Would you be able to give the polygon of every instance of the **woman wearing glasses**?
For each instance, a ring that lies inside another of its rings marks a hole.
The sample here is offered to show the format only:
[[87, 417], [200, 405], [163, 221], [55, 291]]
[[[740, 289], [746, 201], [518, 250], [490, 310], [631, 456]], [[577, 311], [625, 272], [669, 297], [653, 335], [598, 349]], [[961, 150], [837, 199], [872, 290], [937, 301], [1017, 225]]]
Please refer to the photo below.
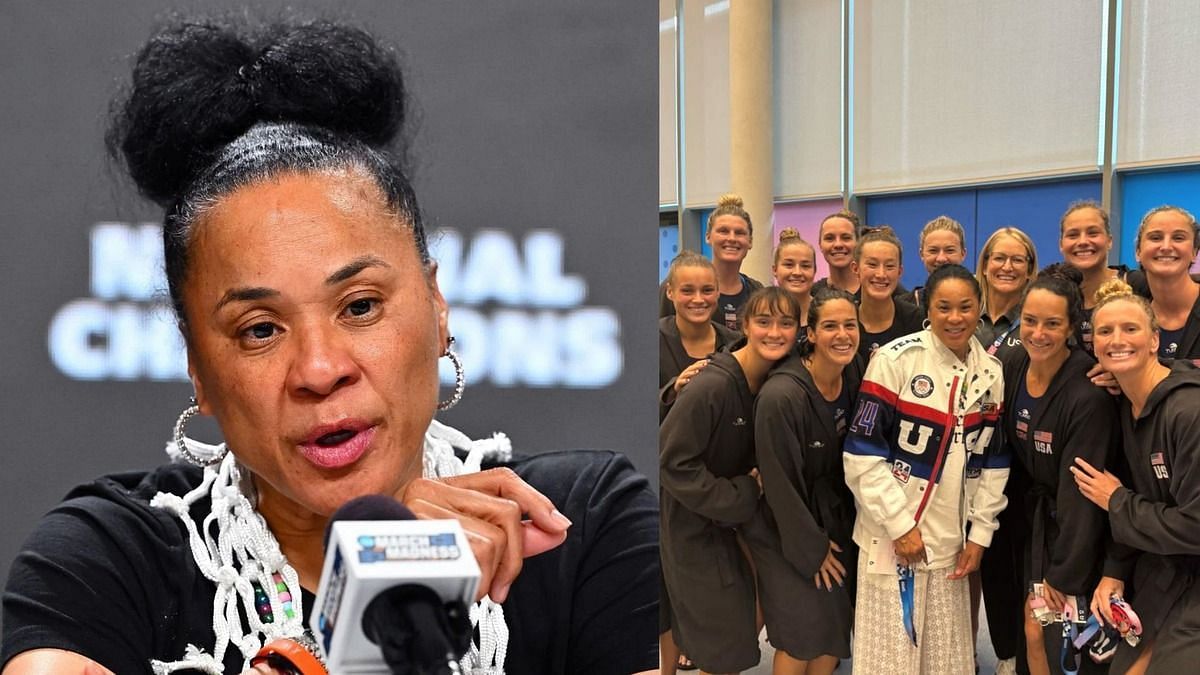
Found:
[[[1003, 227], [995, 231], [986, 241], [982, 249], [976, 270], [983, 297], [983, 309], [976, 335], [986, 352], [1005, 361], [1021, 350], [1020, 325], [1021, 299], [1038, 270], [1036, 250], [1029, 236], [1015, 227]], [[1025, 595], [1021, 579], [1023, 540], [1017, 535], [1028, 528], [1022, 523], [1019, 509], [1013, 508], [1000, 513], [1000, 528], [983, 558], [979, 573], [972, 578], [972, 621], [977, 626], [979, 598], [982, 594], [992, 644], [1003, 668], [1010, 669], [1015, 658], [1025, 650], [1022, 645], [1023, 631], [1022, 601]], [[1011, 498], [1022, 493], [1022, 486], [1027, 482], [1019, 465], [1010, 476], [1005, 492]]]

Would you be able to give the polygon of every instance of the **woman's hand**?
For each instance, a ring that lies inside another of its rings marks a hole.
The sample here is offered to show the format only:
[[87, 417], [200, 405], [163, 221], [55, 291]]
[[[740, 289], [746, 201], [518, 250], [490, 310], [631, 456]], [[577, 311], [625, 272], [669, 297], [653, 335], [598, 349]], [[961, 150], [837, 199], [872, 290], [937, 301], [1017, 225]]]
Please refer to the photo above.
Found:
[[1111, 395], [1118, 396], [1122, 394], [1121, 388], [1114, 375], [1105, 370], [1098, 362], [1088, 371], [1087, 376], [1095, 386], [1105, 388]]
[[752, 468], [748, 475], [749, 475], [756, 480], [759, 490], [759, 496], [763, 496], [762, 495], [764, 491], [762, 478], [759, 471], [756, 466], [755, 468]]
[[709, 364], [709, 359], [700, 359], [687, 367], [676, 377], [674, 385], [674, 390], [676, 394], [701, 370]]
[[1112, 494], [1123, 485], [1114, 475], [1107, 471], [1101, 472], [1081, 457], [1075, 457], [1075, 464], [1070, 469], [1081, 492], [1086, 498], [1107, 512]]
[[1106, 623], [1111, 626], [1115, 626], [1111, 611], [1110, 600], [1113, 596], [1124, 597], [1124, 581], [1115, 578], [1103, 576], [1093, 594], [1091, 605], [1091, 610], [1094, 615], [1102, 616]]
[[919, 528], [915, 526], [911, 530], [894, 541], [894, 549], [897, 557], [900, 562], [907, 565], [912, 565], [918, 562], [927, 562], [927, 554]]
[[831, 591], [834, 583], [840, 586], [844, 586], [845, 568], [834, 554], [843, 551], [834, 541], [830, 540], [827, 554], [818, 572], [814, 577], [816, 588], [820, 589], [823, 582], [827, 591]]
[[1047, 606], [1053, 611], [1058, 612], [1062, 612], [1066, 600], [1066, 596], [1053, 587], [1043, 578], [1042, 585], [1042, 597], [1045, 601]]
[[[401, 500], [419, 517], [456, 519], [462, 523], [481, 571], [480, 586], [476, 600], [486, 595], [502, 603], [523, 565], [523, 559], [556, 547], [565, 540], [570, 521], [558, 511], [550, 500], [505, 467], [438, 480], [416, 479], [406, 489]], [[525, 513], [530, 520], [522, 520]]]
[[968, 541], [962, 551], [958, 554], [954, 571], [947, 575], [947, 579], [960, 579], [964, 578], [971, 573], [979, 569], [980, 564], [984, 550], [984, 547], [974, 542]]

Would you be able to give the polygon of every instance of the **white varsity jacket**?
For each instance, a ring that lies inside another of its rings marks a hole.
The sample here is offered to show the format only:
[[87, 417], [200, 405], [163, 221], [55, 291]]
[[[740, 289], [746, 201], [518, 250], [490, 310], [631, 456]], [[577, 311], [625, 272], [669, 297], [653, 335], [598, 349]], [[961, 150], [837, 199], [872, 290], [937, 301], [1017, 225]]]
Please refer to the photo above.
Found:
[[878, 350], [871, 360], [860, 389], [857, 408], [844, 447], [845, 477], [858, 505], [853, 538], [868, 558], [868, 572], [895, 573], [889, 557], [893, 541], [913, 528], [920, 509], [920, 531], [928, 552], [930, 570], [952, 566], [966, 539], [988, 547], [997, 526], [997, 517], [1007, 503], [1003, 490], [1009, 474], [1010, 458], [1003, 444], [999, 421], [1003, 399], [1002, 366], [973, 338], [964, 364], [927, 329], [892, 341]]

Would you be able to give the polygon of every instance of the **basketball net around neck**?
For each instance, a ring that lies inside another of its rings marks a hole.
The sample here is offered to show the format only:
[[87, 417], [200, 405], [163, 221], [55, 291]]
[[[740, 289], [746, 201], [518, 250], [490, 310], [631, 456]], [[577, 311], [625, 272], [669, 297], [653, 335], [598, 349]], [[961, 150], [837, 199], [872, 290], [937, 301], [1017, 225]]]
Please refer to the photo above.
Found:
[[[202, 483], [184, 496], [160, 492], [150, 501], [151, 506], [168, 510], [181, 520], [187, 530], [189, 547], [199, 571], [217, 586], [212, 609], [212, 623], [216, 640], [210, 653], [190, 643], [179, 661], [167, 662], [151, 659], [151, 667], [156, 675], [191, 669], [215, 675], [224, 674], [224, 655], [231, 643], [243, 654], [243, 670], [249, 669], [249, 661], [266, 643], [278, 638], [300, 638], [306, 632], [298, 575], [281, 551], [278, 542], [254, 506], [255, 492], [248, 475], [244, 475], [233, 454], [226, 452], [224, 445], [211, 445], [185, 438], [189, 451], [200, 457], [225, 457], [219, 462], [205, 466]], [[511, 442], [502, 432], [488, 438], [475, 441], [458, 431], [433, 419], [423, 441], [423, 475], [427, 478], [443, 478], [480, 471], [483, 460], [506, 461], [511, 458]], [[486, 596], [469, 609], [474, 635], [468, 650], [459, 664], [462, 672], [477, 675], [503, 675], [509, 634], [501, 606]], [[265, 590], [271, 605], [272, 622], [264, 623], [254, 607], [254, 584]], [[281, 594], [271, 577], [278, 572], [292, 592], [293, 616], [288, 618], [283, 610]], [[212, 506], [199, 524], [191, 517], [190, 507], [207, 495]], [[168, 454], [179, 460], [174, 443], [167, 444]], [[455, 448], [466, 452], [465, 461], [457, 458]]]

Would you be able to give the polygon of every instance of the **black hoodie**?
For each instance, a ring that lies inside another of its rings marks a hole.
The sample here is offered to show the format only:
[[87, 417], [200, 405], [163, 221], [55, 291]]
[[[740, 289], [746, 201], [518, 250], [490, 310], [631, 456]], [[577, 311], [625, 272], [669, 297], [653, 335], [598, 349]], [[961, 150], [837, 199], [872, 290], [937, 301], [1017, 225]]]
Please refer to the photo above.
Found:
[[1024, 507], [1024, 519], [1031, 527], [1026, 548], [1026, 580], [1047, 580], [1056, 590], [1075, 595], [1090, 595], [1100, 575], [1106, 528], [1105, 513], [1081, 494], [1069, 470], [1078, 456], [1101, 470], [1111, 466], [1117, 452], [1118, 427], [1116, 399], [1101, 388], [1094, 386], [1085, 374], [1096, 362], [1082, 350], [1074, 349], [1054, 377], [1030, 418], [1024, 439], [1017, 437], [1017, 394], [1031, 364], [1025, 349], [1009, 351], [1004, 363], [1005, 397], [1003, 427], [1007, 444], [1024, 469], [1022, 474], [1026, 489], [1014, 491], [1014, 501]]
[[1106, 567], [1106, 574], [1130, 581], [1131, 563], [1136, 562], [1133, 603], [1145, 623], [1156, 629], [1170, 609], [1191, 586], [1191, 581], [1200, 571], [1200, 369], [1186, 361], [1174, 361], [1168, 376], [1152, 390], [1140, 415], [1134, 419], [1129, 401], [1122, 398], [1120, 415], [1126, 463], [1122, 487], [1115, 491], [1109, 500], [1109, 521], [1115, 542], [1142, 552], [1123, 565]]

